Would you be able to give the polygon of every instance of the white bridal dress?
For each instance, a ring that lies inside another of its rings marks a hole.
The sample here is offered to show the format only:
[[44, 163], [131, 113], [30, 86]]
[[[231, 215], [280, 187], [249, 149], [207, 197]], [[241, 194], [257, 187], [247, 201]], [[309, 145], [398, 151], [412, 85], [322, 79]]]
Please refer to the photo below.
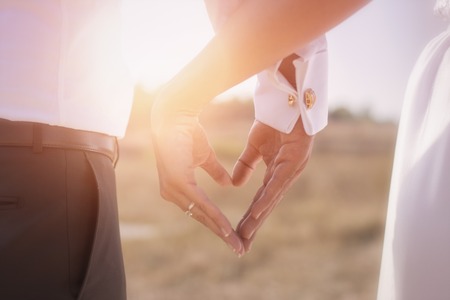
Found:
[[450, 49], [450, 28], [431, 41], [424, 50], [418, 60], [409, 80], [398, 134], [392, 179], [378, 294], [378, 300], [450, 300]]

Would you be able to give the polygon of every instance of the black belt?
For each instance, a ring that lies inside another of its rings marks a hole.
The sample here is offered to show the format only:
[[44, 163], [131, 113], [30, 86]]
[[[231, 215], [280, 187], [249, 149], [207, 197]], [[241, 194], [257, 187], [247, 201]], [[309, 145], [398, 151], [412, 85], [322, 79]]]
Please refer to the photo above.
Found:
[[0, 119], [0, 146], [32, 147], [34, 152], [40, 152], [44, 148], [50, 148], [69, 149], [87, 151], [99, 153], [108, 156], [115, 165], [118, 158], [118, 146], [116, 138], [108, 135], [94, 132], [78, 130], [57, 126], [38, 123], [13, 121]]

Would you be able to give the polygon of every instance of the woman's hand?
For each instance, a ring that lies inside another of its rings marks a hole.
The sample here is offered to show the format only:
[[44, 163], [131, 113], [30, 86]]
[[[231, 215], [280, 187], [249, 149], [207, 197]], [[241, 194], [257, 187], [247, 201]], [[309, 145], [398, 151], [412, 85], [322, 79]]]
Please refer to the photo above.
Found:
[[196, 113], [171, 109], [164, 107], [164, 99], [160, 97], [152, 110], [152, 132], [154, 148], [156, 156], [160, 185], [161, 196], [176, 205], [189, 216], [195, 219], [207, 227], [225, 242], [240, 257], [244, 252], [243, 242], [233, 229], [229, 221], [217, 206], [212, 202], [198, 185], [195, 179], [194, 170], [198, 167], [202, 168], [217, 182], [222, 185], [231, 185], [231, 178], [225, 169], [218, 161], [215, 154], [208, 141], [205, 133], [198, 120]]

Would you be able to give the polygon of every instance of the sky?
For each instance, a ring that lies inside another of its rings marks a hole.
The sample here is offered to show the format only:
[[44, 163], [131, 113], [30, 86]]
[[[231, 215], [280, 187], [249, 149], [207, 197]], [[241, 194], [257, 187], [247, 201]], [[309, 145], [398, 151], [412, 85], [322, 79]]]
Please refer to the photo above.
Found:
[[[446, 28], [447, 24], [433, 14], [434, 0], [373, 0], [371, 3], [328, 33], [329, 63], [329, 100], [331, 108], [343, 106], [355, 112], [370, 112], [376, 119], [398, 121], [400, 114], [403, 97], [409, 75], [420, 52], [431, 39]], [[202, 0], [124, 0], [124, 46], [126, 59], [134, 76], [146, 88], [150, 90], [155, 89], [169, 80], [204, 47], [213, 34]], [[244, 98], [251, 97], [255, 82], [253, 77], [242, 84], [225, 93], [221, 98], [233, 96]]]

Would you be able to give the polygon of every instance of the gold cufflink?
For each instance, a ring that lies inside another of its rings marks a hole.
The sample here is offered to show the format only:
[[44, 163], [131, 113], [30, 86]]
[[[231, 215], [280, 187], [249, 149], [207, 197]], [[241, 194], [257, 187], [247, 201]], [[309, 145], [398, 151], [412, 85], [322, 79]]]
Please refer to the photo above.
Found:
[[293, 106], [296, 100], [296, 97], [294, 95], [290, 94], [289, 94], [288, 98], [288, 102], [289, 106]]
[[307, 109], [311, 109], [314, 105], [316, 101], [316, 97], [315, 93], [313, 89], [309, 88], [304, 93], [304, 102], [306, 106]]

